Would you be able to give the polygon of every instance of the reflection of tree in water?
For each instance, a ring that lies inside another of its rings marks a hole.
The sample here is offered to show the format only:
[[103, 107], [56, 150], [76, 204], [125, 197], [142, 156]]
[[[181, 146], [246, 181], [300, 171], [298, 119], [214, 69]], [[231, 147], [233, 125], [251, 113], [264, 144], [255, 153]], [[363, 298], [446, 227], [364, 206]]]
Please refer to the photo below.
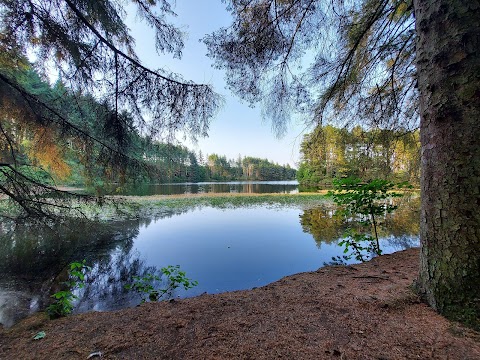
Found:
[[[147, 266], [144, 260], [140, 259], [138, 255], [130, 249], [116, 249], [118, 250], [104, 256], [95, 263], [92, 269], [87, 275], [85, 287], [76, 294], [79, 298], [75, 312], [84, 312], [90, 310], [111, 310], [123, 308], [130, 306], [138, 305], [141, 300], [140, 295], [131, 291], [125, 290], [125, 285], [132, 284], [134, 276], [142, 277], [148, 274], [154, 274], [159, 275], [158, 269], [153, 266]], [[153, 286], [161, 286], [157, 283]]]
[[337, 240], [343, 233], [342, 221], [340, 217], [335, 216], [333, 206], [322, 205], [321, 206], [304, 210], [300, 217], [300, 221], [303, 231], [312, 234], [319, 247], [320, 247], [322, 243], [330, 243]]
[[[419, 216], [420, 200], [418, 196], [406, 194], [404, 197], [393, 199], [398, 208], [391, 214], [386, 215], [383, 219], [380, 219], [379, 236], [387, 241], [388, 245], [398, 249], [411, 247], [416, 245], [418, 241], [419, 227]], [[348, 219], [348, 222], [344, 222], [342, 218], [335, 215], [334, 206], [323, 205], [318, 207], [307, 209], [300, 215], [300, 221], [303, 231], [312, 234], [319, 248], [322, 243], [330, 244], [341, 239], [347, 227], [357, 228], [356, 219]]]
[[104, 254], [113, 251], [116, 247], [126, 249], [131, 248], [134, 238], [138, 235], [139, 221], [133, 221], [108, 224], [78, 219], [73, 222], [65, 222], [53, 224], [40, 223], [32, 224], [11, 224], [2, 227], [0, 237], [0, 322], [6, 325], [10, 325], [31, 313], [43, 309], [51, 303], [50, 295], [63, 289], [61, 283], [68, 279], [67, 265], [71, 262], [86, 259], [89, 264], [95, 263], [98, 254]]
[[420, 218], [420, 196], [404, 196], [404, 197], [396, 199], [397, 210], [395, 210], [393, 214], [389, 214], [385, 219], [384, 228], [388, 230], [388, 234], [400, 237], [405, 235], [416, 236], [419, 234]]
[[420, 197], [415, 195], [407, 194], [404, 197], [396, 199], [398, 208], [394, 213], [387, 216], [384, 223], [383, 229], [387, 229], [385, 236], [385, 242], [391, 247], [396, 250], [408, 249], [415, 246], [419, 246], [420, 208]]
[[31, 313], [43, 309], [52, 301], [49, 295], [62, 289], [61, 283], [67, 279], [67, 266], [70, 262], [86, 259], [88, 265], [92, 266], [93, 270], [86, 288], [82, 290], [80, 302], [81, 306], [90, 306], [95, 299], [104, 302], [109, 301], [116, 295], [123, 292], [123, 283], [130, 275], [139, 275], [155, 270], [147, 268], [143, 262], [131, 254], [134, 240], [138, 235], [140, 226], [146, 226], [152, 221], [190, 211], [186, 210], [163, 211], [153, 217], [133, 220], [113, 221], [107, 223], [78, 219], [53, 224], [43, 223], [17, 223], [5, 221], [0, 222], [0, 323], [10, 325]]
[[139, 221], [132, 221], [117, 223], [104, 224], [97, 222], [78, 219], [74, 221], [51, 224], [12, 224], [10, 228], [0, 234], [0, 273], [14, 275], [27, 279], [45, 279], [52, 276], [56, 276], [70, 261], [91, 257], [95, 252], [112, 250], [119, 242], [126, 246], [130, 240], [138, 234]]

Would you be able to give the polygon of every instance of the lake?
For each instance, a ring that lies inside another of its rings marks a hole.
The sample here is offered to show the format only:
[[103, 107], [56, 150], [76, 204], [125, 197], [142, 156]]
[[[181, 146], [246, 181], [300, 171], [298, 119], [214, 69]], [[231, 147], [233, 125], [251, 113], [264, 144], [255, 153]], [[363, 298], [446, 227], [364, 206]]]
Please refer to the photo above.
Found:
[[242, 181], [220, 182], [179, 183], [159, 184], [141, 184], [134, 187], [116, 188], [113, 186], [108, 189], [108, 193], [115, 193], [121, 195], [133, 195], [137, 196], [156, 195], [202, 194], [205, 193], [280, 193], [289, 194], [298, 193], [299, 183], [295, 180], [290, 181]]
[[[294, 273], [316, 270], [344, 251], [337, 244], [344, 230], [338, 219], [332, 216], [334, 211], [331, 204], [304, 209], [297, 206], [250, 206], [235, 208], [198, 207], [191, 209], [166, 212], [151, 218], [107, 223], [78, 222], [57, 227], [47, 226], [33, 228], [17, 226], [12, 233], [4, 224], [0, 241], [0, 322], [8, 327], [23, 317], [47, 306], [50, 294], [60, 289], [59, 283], [66, 280], [66, 264], [72, 261], [85, 259], [92, 269], [87, 278], [86, 287], [76, 293], [79, 297], [75, 311], [109, 310], [138, 305], [140, 301], [138, 294], [126, 291], [123, 286], [132, 283], [132, 277], [152, 273], [167, 265], [180, 265], [190, 279], [198, 280], [198, 286], [188, 291], [179, 290], [173, 296], [194, 296], [205, 292], [216, 293], [262, 286]], [[386, 219], [385, 229], [380, 233], [382, 249], [387, 253], [418, 245], [418, 198], [403, 204], [394, 214]]]

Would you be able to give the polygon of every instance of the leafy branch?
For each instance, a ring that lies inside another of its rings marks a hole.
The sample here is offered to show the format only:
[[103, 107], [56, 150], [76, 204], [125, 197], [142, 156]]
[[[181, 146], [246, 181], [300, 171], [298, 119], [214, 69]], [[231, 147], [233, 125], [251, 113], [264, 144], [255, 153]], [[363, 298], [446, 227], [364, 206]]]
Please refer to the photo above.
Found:
[[51, 297], [55, 299], [55, 302], [48, 306], [46, 310], [48, 315], [52, 319], [65, 316], [71, 313], [74, 307], [73, 303], [78, 297], [72, 292], [76, 289], [84, 288], [85, 274], [92, 269], [91, 267], [86, 265], [86, 261], [85, 259], [81, 262], [73, 262], [69, 264], [68, 276], [68, 280], [62, 283], [66, 286], [66, 290], [64, 290], [54, 293]]
[[[185, 272], [180, 270], [180, 266], [178, 265], [174, 266], [170, 265], [160, 269], [161, 276], [150, 273], [143, 276], [134, 276], [132, 284], [125, 285], [125, 289], [137, 292], [142, 298], [141, 303], [147, 302], [147, 300], [152, 301], [159, 301], [165, 297], [171, 297], [174, 290], [182, 286], [186, 290], [194, 287], [198, 285], [198, 282], [187, 278]], [[162, 275], [166, 277], [168, 285], [166, 288], [156, 288], [155, 283], [161, 281]]]
[[347, 256], [347, 260], [353, 257], [359, 261], [366, 261], [365, 252], [372, 254], [378, 255], [382, 254], [378, 235], [379, 219], [387, 214], [394, 212], [397, 208], [390, 200], [393, 198], [402, 197], [403, 195], [392, 190], [412, 187], [406, 182], [396, 184], [387, 180], [375, 179], [367, 183], [362, 182], [359, 178], [347, 178], [333, 181], [334, 191], [328, 193], [333, 196], [333, 201], [340, 207], [337, 211], [336, 214], [344, 217], [345, 220], [352, 220], [356, 222], [361, 226], [362, 230], [358, 231], [349, 227], [339, 245], [345, 247], [344, 252], [346, 254], [351, 250], [354, 252]]

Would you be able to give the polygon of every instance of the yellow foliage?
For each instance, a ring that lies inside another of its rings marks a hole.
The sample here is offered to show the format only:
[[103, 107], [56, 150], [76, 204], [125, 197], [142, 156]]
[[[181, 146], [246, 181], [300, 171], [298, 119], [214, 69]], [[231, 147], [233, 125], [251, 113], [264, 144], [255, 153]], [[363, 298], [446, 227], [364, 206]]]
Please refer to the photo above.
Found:
[[9, 150], [12, 145], [14, 151], [25, 152], [33, 164], [37, 165], [51, 172], [53, 176], [61, 180], [65, 179], [71, 174], [71, 170], [69, 166], [64, 160], [64, 151], [61, 146], [58, 146], [55, 140], [55, 134], [53, 129], [49, 129], [42, 127], [38, 127], [35, 123], [34, 115], [29, 108], [23, 108], [22, 103], [14, 96], [4, 96], [0, 101], [0, 122], [10, 125], [9, 133], [9, 141], [5, 140], [0, 142], [0, 150]]
[[400, 3], [396, 10], [396, 13], [399, 15], [403, 15], [406, 11], [408, 7], [407, 3], [405, 2], [401, 2], [403, 3]]
[[390, 19], [396, 21], [400, 20], [405, 15], [409, 16], [411, 10], [409, 10], [411, 1], [399, 1], [396, 5], [395, 9], [389, 16]]
[[62, 150], [55, 142], [55, 140], [51, 133], [46, 128], [39, 128], [36, 132], [31, 143], [31, 146], [28, 150], [28, 157], [42, 167], [51, 171], [54, 176], [62, 180], [66, 179], [71, 173], [71, 167], [64, 161], [63, 156], [64, 155]]

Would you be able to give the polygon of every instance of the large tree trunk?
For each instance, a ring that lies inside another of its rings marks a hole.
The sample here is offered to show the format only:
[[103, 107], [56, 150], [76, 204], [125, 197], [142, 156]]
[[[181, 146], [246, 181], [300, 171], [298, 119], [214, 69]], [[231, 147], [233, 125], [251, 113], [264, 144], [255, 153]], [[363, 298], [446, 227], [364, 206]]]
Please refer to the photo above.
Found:
[[422, 168], [421, 184], [422, 190], [421, 221], [421, 264], [419, 284], [428, 301], [435, 309], [449, 317], [469, 322], [478, 328], [480, 311], [480, 85], [480, 0], [414, 0], [416, 22], [418, 86], [420, 94]]

